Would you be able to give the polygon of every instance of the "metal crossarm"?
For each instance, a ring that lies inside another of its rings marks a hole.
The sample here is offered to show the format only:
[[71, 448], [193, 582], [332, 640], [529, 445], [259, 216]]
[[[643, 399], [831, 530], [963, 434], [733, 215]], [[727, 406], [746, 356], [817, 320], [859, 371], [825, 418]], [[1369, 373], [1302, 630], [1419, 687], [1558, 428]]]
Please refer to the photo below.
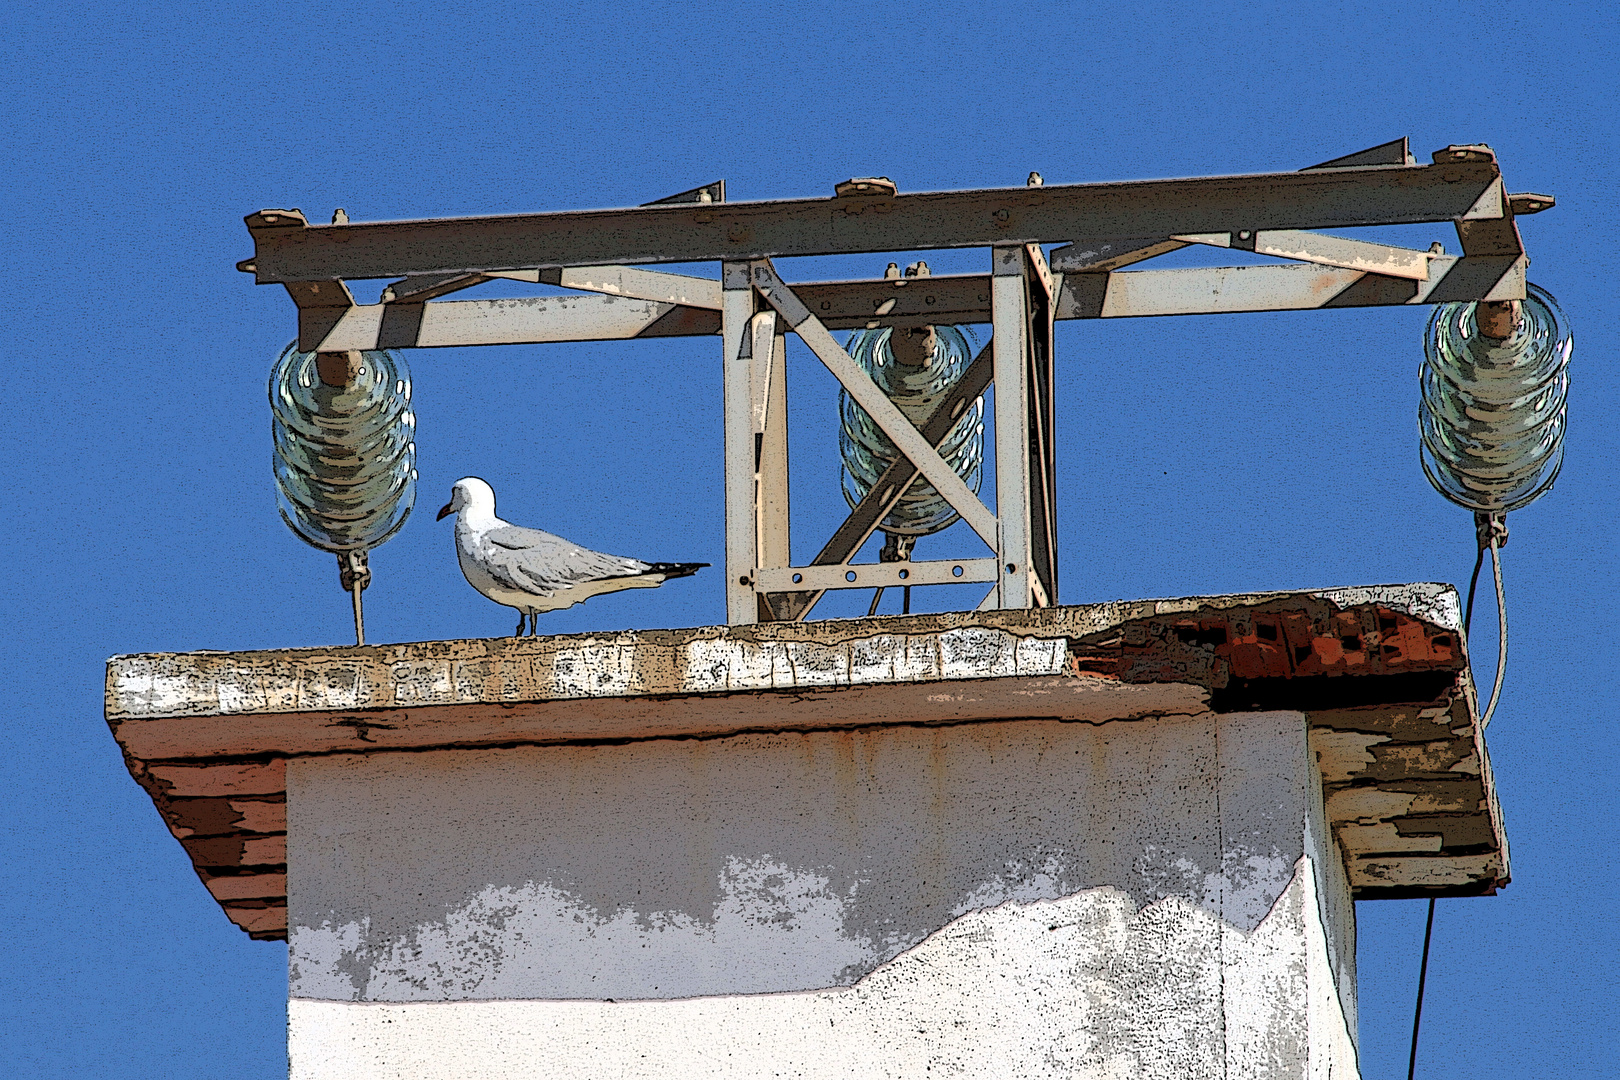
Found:
[[265, 211], [247, 218], [257, 249], [248, 264], [260, 284], [547, 267], [746, 260], [814, 255], [929, 250], [1028, 243], [1061, 244], [1092, 237], [1169, 237], [1195, 233], [1334, 228], [1501, 217], [1502, 201], [1496, 161], [1468, 159], [1421, 165], [1391, 165], [1234, 176], [889, 195], [882, 194], [741, 203], [679, 204], [626, 209], [315, 226], [289, 211]]

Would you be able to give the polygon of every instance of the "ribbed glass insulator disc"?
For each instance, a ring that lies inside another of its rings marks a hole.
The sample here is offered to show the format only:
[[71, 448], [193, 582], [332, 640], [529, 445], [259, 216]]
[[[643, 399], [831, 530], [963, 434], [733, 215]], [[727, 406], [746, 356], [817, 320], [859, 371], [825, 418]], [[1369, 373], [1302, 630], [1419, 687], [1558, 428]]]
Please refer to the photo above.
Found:
[[404, 358], [394, 350], [361, 352], [358, 373], [346, 387], [331, 387], [319, 379], [316, 353], [299, 352], [293, 342], [278, 356], [269, 383], [278, 505], [285, 522], [302, 539], [321, 550], [336, 552], [376, 547], [403, 525], [415, 503], [415, 418], [410, 406], [411, 380]]
[[1474, 511], [1505, 513], [1523, 507], [1550, 490], [1562, 465], [1572, 339], [1567, 320], [1550, 294], [1530, 284], [1514, 333], [1500, 341], [1480, 334], [1474, 302], [1436, 304], [1426, 331], [1419, 414], [1422, 466], [1432, 485], [1452, 502]]
[[[960, 381], [973, 357], [965, 334], [955, 326], [936, 326], [933, 352], [922, 365], [897, 363], [890, 344], [893, 328], [860, 330], [848, 342], [847, 351], [909, 420], [921, 427], [941, 399]], [[847, 502], [853, 508], [900, 455], [890, 440], [855, 401], [840, 390], [840, 445], [843, 468], [842, 489]], [[930, 483], [919, 475], [879, 527], [887, 533], [915, 536], [933, 534], [956, 522], [958, 515]], [[940, 455], [975, 493], [981, 487], [984, 439], [982, 395], [964, 410], [939, 448]]]

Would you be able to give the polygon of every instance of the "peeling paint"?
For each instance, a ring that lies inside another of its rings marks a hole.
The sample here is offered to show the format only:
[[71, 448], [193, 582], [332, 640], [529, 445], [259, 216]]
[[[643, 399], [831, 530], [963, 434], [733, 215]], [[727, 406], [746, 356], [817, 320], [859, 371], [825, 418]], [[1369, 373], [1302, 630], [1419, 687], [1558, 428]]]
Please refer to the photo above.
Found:
[[1238, 929], [1176, 895], [1139, 908], [1123, 891], [1104, 887], [1033, 903], [1010, 902], [964, 914], [846, 988], [782, 994], [734, 994], [669, 1001], [505, 1000], [403, 1004], [374, 1004], [294, 998], [288, 1005], [293, 1080], [395, 1076], [500, 1080], [528, 1077], [538, 1061], [556, 1079], [796, 1076], [804, 1079], [945, 1075], [1007, 1078], [1172, 1076], [1200, 1080], [1234, 1077], [1356, 1077], [1355, 1053], [1327, 961], [1327, 929], [1318, 922], [1312, 861], [1302, 857], [1263, 920], [1250, 931]]
[[1375, 763], [1376, 759], [1370, 748], [1377, 745], [1390, 742], [1390, 736], [1351, 731], [1341, 731], [1322, 728], [1313, 728], [1310, 736], [1311, 746], [1316, 755], [1324, 784], [1350, 780], [1362, 773], [1366, 767]]
[[[1058, 897], [1106, 883], [1144, 907], [1173, 894], [1245, 930], [1262, 920], [1300, 858], [1314, 779], [1299, 713], [1147, 719], [1121, 728], [1035, 720], [951, 729], [894, 728], [595, 747], [536, 748], [292, 761], [289, 765], [289, 853], [295, 993], [348, 984], [361, 999], [414, 1000], [524, 996], [629, 998], [788, 991], [849, 984], [972, 909]], [[339, 961], [318, 959], [333, 934], [349, 943]]]

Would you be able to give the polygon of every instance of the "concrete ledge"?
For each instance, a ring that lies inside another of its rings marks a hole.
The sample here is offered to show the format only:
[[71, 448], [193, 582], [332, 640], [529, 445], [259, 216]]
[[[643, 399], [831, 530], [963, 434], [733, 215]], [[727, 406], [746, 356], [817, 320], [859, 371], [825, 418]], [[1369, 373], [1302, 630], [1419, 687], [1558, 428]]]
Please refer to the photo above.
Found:
[[1506, 845], [1475, 717], [1456, 592], [1447, 585], [1420, 584], [996, 611], [517, 639], [509, 638], [338, 648], [119, 656], [107, 664], [106, 717], [130, 765], [229, 917], [258, 938], [285, 934], [285, 760], [302, 756], [733, 736], [741, 733], [1046, 719], [1095, 723], [1217, 712], [1289, 709], [1309, 715], [1329, 810], [1357, 897], [1483, 894], [1507, 882]]

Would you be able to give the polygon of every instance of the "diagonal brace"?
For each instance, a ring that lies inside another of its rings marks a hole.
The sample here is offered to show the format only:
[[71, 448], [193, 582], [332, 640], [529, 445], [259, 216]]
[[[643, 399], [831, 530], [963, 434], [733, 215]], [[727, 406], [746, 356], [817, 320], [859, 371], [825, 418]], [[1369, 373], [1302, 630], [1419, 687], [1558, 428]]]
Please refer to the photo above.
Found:
[[[886, 469], [809, 565], [816, 566], [842, 565], [853, 558], [912, 484], [918, 473], [916, 466], [906, 457], [900, 456]], [[945, 440], [969, 403], [985, 392], [991, 381], [994, 367], [992, 347], [986, 344], [980, 351], [958, 382], [938, 403], [921, 427], [921, 434], [930, 446], [936, 447]], [[803, 619], [824, 594], [825, 589], [784, 594], [791, 599], [777, 602], [781, 618], [788, 621]]]
[[862, 369], [848, 355], [821, 323], [781, 280], [767, 259], [751, 263], [753, 283], [761, 295], [773, 306], [898, 449], [911, 462], [992, 550], [998, 550], [995, 516]]

